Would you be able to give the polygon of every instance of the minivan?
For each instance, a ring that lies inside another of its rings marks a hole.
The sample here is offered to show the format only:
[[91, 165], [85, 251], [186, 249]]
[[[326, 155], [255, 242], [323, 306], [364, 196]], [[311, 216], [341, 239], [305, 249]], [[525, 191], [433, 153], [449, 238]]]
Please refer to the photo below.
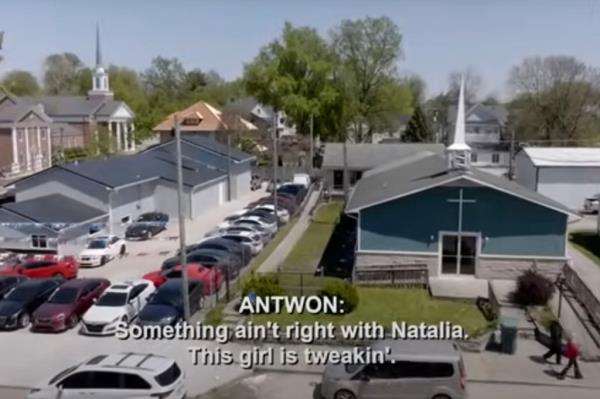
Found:
[[371, 399], [388, 397], [418, 399], [463, 399], [467, 397], [465, 383], [465, 372], [463, 360], [456, 344], [450, 341], [412, 340], [381, 340], [371, 346], [372, 352], [379, 351], [386, 354], [384, 362], [372, 364], [328, 364], [323, 374], [321, 388], [321, 394], [324, 399]]

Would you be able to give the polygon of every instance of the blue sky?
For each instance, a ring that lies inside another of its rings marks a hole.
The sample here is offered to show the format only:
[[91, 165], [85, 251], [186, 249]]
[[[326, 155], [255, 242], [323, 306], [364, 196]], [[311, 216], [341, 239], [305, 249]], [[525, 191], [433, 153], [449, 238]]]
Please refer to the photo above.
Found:
[[228, 79], [240, 76], [244, 62], [250, 61], [261, 46], [278, 36], [285, 21], [298, 25], [310, 25], [325, 34], [343, 19], [386, 15], [397, 23], [403, 35], [404, 60], [397, 65], [402, 73], [415, 72], [426, 80], [429, 95], [446, 89], [449, 72], [471, 66], [484, 77], [484, 94], [492, 92], [505, 96], [508, 71], [526, 56], [560, 54], [572, 55], [589, 64], [600, 67], [600, 2], [596, 0], [504, 0], [500, 1], [472, 0], [430, 0], [412, 1], [390, 0], [262, 0], [165, 1], [151, 0], [109, 0], [93, 1], [59, 0], [2, 0], [0, 6], [0, 30], [5, 30], [4, 60], [0, 65], [0, 75], [11, 69], [27, 69], [39, 76], [43, 59], [48, 54], [65, 51], [75, 52], [86, 64], [93, 64], [95, 23], [101, 24], [104, 59], [106, 63], [128, 66], [138, 70], [146, 68], [154, 56], [178, 57], [187, 68], [214, 69]]

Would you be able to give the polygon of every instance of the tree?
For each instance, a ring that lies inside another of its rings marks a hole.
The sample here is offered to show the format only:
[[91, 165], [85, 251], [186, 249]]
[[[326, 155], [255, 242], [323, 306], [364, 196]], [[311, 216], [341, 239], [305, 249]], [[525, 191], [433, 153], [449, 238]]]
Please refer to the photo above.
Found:
[[581, 140], [597, 136], [600, 105], [600, 75], [597, 69], [589, 67], [572, 57], [564, 56], [528, 57], [519, 65], [511, 68], [509, 84], [515, 95], [511, 104], [511, 119], [514, 123], [517, 137], [522, 140], [544, 140], [546, 145], [557, 145], [574, 144]]
[[[333, 48], [339, 60], [345, 87], [351, 101], [352, 117], [356, 140], [360, 141], [371, 136], [376, 125], [384, 124], [377, 116], [377, 110], [382, 101], [382, 97], [385, 93], [384, 86], [394, 80], [396, 75], [396, 65], [402, 55], [401, 45], [402, 37], [397, 26], [387, 17], [374, 18], [369, 17], [359, 20], [344, 20], [331, 34]], [[399, 108], [395, 110], [400, 114], [406, 110]]]
[[448, 94], [453, 104], [456, 104], [458, 100], [461, 78], [464, 77], [465, 91], [464, 90], [465, 98], [465, 102], [468, 104], [474, 104], [478, 99], [482, 86], [483, 80], [480, 74], [472, 68], [470, 67], [463, 71], [456, 71], [449, 74], [449, 85]]
[[402, 137], [403, 141], [410, 142], [429, 142], [433, 139], [431, 130], [428, 123], [427, 119], [420, 106], [417, 106], [409, 121], [405, 132]]
[[80, 90], [79, 84], [80, 80], [80, 73], [84, 66], [80, 59], [74, 54], [66, 52], [61, 54], [54, 54], [47, 57], [44, 63], [44, 77], [43, 75], [44, 88], [47, 94], [51, 95], [74, 94], [79, 94]]
[[36, 78], [28, 71], [20, 70], [15, 70], [7, 73], [4, 77], [1, 84], [10, 92], [18, 96], [34, 96], [40, 92], [40, 88]]
[[187, 74], [181, 62], [176, 58], [169, 59], [159, 56], [153, 59], [150, 66], [142, 75], [142, 81], [148, 94], [164, 96], [168, 100], [180, 99], [187, 78]]
[[412, 107], [415, 108], [420, 105], [425, 101], [425, 96], [426, 84], [420, 76], [415, 74], [412, 74], [402, 79], [402, 83], [408, 87], [411, 93], [412, 97]]

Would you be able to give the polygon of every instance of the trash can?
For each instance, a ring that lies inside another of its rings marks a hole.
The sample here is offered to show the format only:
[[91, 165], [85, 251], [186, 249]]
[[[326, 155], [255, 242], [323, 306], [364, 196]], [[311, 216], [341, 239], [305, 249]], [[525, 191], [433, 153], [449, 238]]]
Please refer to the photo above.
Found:
[[502, 317], [500, 320], [501, 342], [501, 347], [502, 353], [510, 354], [514, 354], [516, 350], [517, 342], [518, 319], [509, 317]]

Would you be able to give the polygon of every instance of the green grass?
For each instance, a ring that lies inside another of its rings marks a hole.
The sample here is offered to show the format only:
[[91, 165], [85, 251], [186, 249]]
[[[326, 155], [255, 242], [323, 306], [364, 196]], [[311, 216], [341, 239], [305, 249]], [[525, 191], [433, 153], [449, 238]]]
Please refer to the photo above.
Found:
[[312, 221], [305, 232], [283, 263], [282, 268], [284, 270], [304, 271], [311, 272], [315, 270], [329, 240], [334, 230], [343, 207], [343, 202], [336, 201], [324, 204], [318, 207]]
[[422, 289], [409, 289], [357, 287], [360, 299], [358, 307], [352, 312], [346, 315], [308, 314], [296, 315], [284, 314], [257, 315], [254, 319], [255, 323], [277, 322], [282, 325], [286, 325], [299, 321], [304, 324], [310, 324], [317, 321], [324, 323], [332, 322], [337, 325], [349, 324], [355, 324], [360, 321], [375, 321], [389, 327], [393, 321], [404, 321], [408, 323], [422, 323], [435, 324], [445, 320], [457, 325], [461, 325], [469, 335], [476, 336], [487, 330], [490, 324], [486, 320], [474, 304], [466, 301], [437, 299], [431, 298], [427, 291]]
[[208, 324], [214, 326], [220, 325], [223, 321], [223, 312], [225, 308], [226, 304], [221, 303], [210, 309], [206, 316], [204, 320], [204, 324]]
[[596, 232], [584, 231], [570, 232], [569, 239], [574, 246], [581, 252], [589, 258], [600, 267], [600, 236]]

